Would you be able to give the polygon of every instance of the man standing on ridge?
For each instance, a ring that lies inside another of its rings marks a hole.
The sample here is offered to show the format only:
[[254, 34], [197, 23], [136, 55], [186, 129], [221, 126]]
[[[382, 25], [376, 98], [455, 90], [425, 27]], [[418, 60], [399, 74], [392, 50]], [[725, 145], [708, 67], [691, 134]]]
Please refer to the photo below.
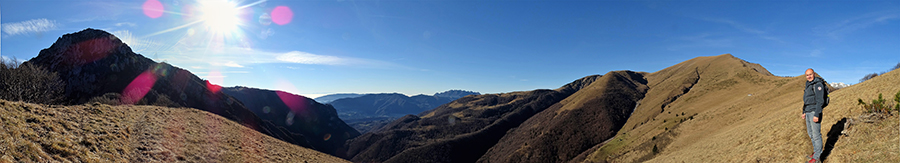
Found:
[[809, 163], [817, 163], [821, 162], [820, 157], [823, 150], [823, 144], [822, 140], [820, 119], [822, 114], [823, 105], [825, 102], [825, 92], [827, 88], [824, 83], [824, 79], [817, 77], [813, 69], [809, 68], [805, 72], [807, 83], [806, 81], [803, 97], [803, 112], [801, 116], [805, 121], [807, 132], [812, 141], [814, 153], [807, 157], [810, 157]]

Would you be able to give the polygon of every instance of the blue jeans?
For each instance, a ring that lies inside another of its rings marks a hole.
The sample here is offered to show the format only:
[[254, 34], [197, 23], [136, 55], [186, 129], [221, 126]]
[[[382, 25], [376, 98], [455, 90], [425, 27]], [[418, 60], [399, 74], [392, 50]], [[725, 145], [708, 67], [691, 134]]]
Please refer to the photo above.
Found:
[[820, 124], [822, 121], [821, 116], [818, 123], [817, 122], [813, 122], [813, 118], [815, 115], [811, 112], [807, 112], [806, 115], [806, 123], [807, 131], [813, 145], [814, 155], [813, 153], [813, 158], [817, 160], [819, 160], [820, 156], [822, 153], [823, 149], [823, 145], [821, 131], [821, 124]]

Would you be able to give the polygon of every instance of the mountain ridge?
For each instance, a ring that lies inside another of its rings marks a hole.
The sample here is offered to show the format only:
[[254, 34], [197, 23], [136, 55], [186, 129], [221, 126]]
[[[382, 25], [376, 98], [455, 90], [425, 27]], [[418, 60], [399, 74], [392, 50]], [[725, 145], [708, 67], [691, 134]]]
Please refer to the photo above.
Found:
[[[679, 134], [670, 132], [684, 122], [692, 120], [705, 110], [701, 108], [681, 109], [685, 102], [700, 100], [697, 95], [731, 93], [735, 91], [749, 91], [750, 97], [755, 94], [749, 86], [765, 86], [773, 82], [780, 87], [790, 82], [773, 75], [761, 65], [745, 61], [728, 54], [694, 58], [653, 73], [624, 72], [632, 75], [593, 75], [574, 81], [554, 90], [541, 90], [472, 96], [464, 97], [435, 109], [421, 113], [417, 116], [409, 115], [390, 123], [377, 132], [364, 134], [348, 142], [348, 159], [352, 161], [374, 161], [397, 162], [422, 161], [451, 162], [517, 162], [521, 161], [560, 162], [605, 161], [606, 155], [614, 158], [623, 157], [613, 138], [630, 139], [623, 136], [633, 134], [640, 138], [636, 151], [625, 156], [631, 161], [643, 161], [654, 158], [645, 152], [656, 146], [666, 149]], [[569, 127], [569, 123], [579, 124], [589, 120], [598, 120], [594, 116], [606, 117], [601, 122], [575, 126], [599, 125], [585, 128]], [[555, 93], [553, 98], [521, 99], [522, 95], [530, 96], [561, 91], [568, 93]], [[609, 88], [632, 88], [631, 91], [623, 90], [608, 92], [596, 88], [612, 83], [621, 83]], [[620, 80], [609, 80], [613, 76], [630, 76], [628, 81], [642, 81], [638, 82], [611, 82]], [[730, 100], [705, 102], [699, 104], [723, 104]], [[585, 105], [591, 101], [607, 101], [600, 104]], [[542, 105], [522, 105], [522, 100]], [[587, 133], [600, 134], [593, 136], [581, 136], [577, 133]], [[613, 92], [633, 92], [628, 95], [617, 95]], [[495, 121], [498, 116], [515, 118]], [[659, 143], [645, 143], [651, 137]], [[574, 119], [584, 119], [579, 121], [566, 121]], [[567, 141], [578, 142], [567, 145]], [[576, 110], [581, 114], [571, 114]], [[742, 97], [733, 95], [727, 98]], [[601, 132], [593, 131], [599, 128]]]
[[[58, 38], [56, 42], [49, 47], [41, 50], [38, 56], [25, 62], [44, 67], [50, 71], [59, 74], [61, 79], [66, 83], [65, 94], [68, 104], [80, 104], [101, 98], [114, 98], [105, 100], [128, 105], [135, 104], [163, 104], [167, 106], [177, 106], [193, 108], [210, 112], [232, 120], [262, 133], [296, 145], [319, 150], [332, 147], [316, 146], [308, 141], [309, 138], [296, 129], [288, 129], [263, 120], [246, 107], [238, 100], [222, 92], [222, 87], [201, 79], [189, 71], [164, 63], [158, 63], [132, 51], [130, 47], [115, 36], [105, 31], [89, 28], [78, 32], [66, 34]], [[322, 151], [333, 155], [337, 151]], [[313, 138], [318, 139], [318, 135]]]
[[[566, 84], [557, 90], [542, 89], [498, 94], [488, 94], [473, 96], [466, 96], [434, 109], [416, 115], [408, 115], [394, 121], [377, 131], [364, 134], [347, 142], [348, 149], [347, 158], [352, 161], [361, 162], [407, 162], [416, 161], [439, 162], [474, 162], [499, 140], [509, 130], [517, 126], [528, 118], [573, 93], [578, 89], [577, 85], [570, 85]], [[600, 76], [598, 75], [581, 78], [572, 83], [583, 83], [588, 84]]]

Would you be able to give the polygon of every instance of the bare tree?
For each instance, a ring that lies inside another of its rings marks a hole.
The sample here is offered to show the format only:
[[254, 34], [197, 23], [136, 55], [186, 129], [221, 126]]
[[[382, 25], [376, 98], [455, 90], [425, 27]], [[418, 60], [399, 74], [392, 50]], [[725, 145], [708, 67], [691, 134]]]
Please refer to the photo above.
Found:
[[861, 83], [868, 80], [878, 76], [880, 74], [876, 73], [873, 73], [865, 75], [861, 80], [860, 78], [860, 83]]
[[15, 101], [21, 101], [33, 103], [52, 104], [59, 104], [63, 102], [64, 98], [64, 83], [55, 72], [50, 72], [44, 68], [27, 63], [21, 63], [14, 58], [14, 59], [0, 61], [0, 91], [0, 99]]

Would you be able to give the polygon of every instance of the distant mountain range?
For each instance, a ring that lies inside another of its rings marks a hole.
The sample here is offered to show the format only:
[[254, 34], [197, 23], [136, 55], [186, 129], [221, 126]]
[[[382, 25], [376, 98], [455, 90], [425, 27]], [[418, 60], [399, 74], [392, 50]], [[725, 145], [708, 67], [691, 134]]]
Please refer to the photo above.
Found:
[[839, 89], [844, 88], [850, 86], [849, 84], [846, 84], [842, 82], [838, 82], [834, 83], [828, 83], [830, 86], [836, 89]]
[[[460, 90], [450, 90], [443, 92], [436, 93], [432, 96], [426, 95], [407, 96], [402, 94], [396, 93], [364, 94], [339, 94], [324, 96], [316, 99], [320, 99], [324, 97], [323, 101], [331, 99], [336, 99], [329, 103], [337, 110], [338, 116], [361, 133], [365, 133], [381, 126], [394, 119], [411, 114], [417, 114], [437, 107], [462, 97], [469, 95], [481, 95], [477, 92]], [[337, 97], [346, 97], [344, 98], [335, 98]]]
[[346, 98], [350, 98], [362, 96], [365, 94], [347, 93], [340, 93], [338, 94], [331, 94], [315, 98], [313, 99], [316, 101], [320, 103], [329, 103], [335, 100], [340, 99]]
[[381, 117], [401, 117], [408, 114], [417, 114], [424, 111], [432, 109], [467, 95], [481, 95], [477, 92], [460, 90], [451, 90], [443, 92], [436, 93], [432, 96], [426, 95], [407, 96], [402, 94], [396, 93], [362, 94], [356, 97], [351, 97], [355, 95], [344, 94], [345, 98], [341, 98], [333, 100], [329, 104], [333, 105], [341, 118], [346, 120], [370, 118]]
[[239, 86], [235, 87], [228, 87], [221, 89], [224, 93], [234, 97], [243, 103], [248, 109], [261, 118], [272, 123], [281, 128], [285, 128], [291, 131], [296, 131], [303, 134], [306, 142], [310, 144], [316, 149], [324, 152], [333, 153], [337, 151], [344, 151], [341, 148], [345, 140], [358, 136], [360, 133], [349, 126], [337, 116], [335, 109], [330, 105], [322, 104], [306, 97], [289, 93], [282, 91], [260, 89]]

